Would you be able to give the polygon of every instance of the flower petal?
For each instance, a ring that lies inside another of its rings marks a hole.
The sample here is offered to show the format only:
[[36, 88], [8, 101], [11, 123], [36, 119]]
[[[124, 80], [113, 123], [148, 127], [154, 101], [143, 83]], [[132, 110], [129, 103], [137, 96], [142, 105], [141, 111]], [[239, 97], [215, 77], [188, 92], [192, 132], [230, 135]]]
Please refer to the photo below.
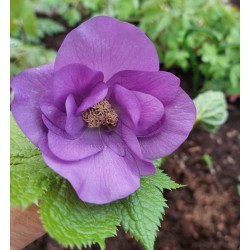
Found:
[[81, 113], [83, 111], [93, 106], [104, 99], [106, 96], [108, 92], [108, 88], [107, 84], [105, 84], [101, 82], [102, 83], [97, 83], [95, 87], [93, 88], [89, 94], [83, 101], [77, 110], [77, 113]]
[[52, 63], [38, 67], [26, 70], [22, 72], [12, 79], [11, 86], [14, 92], [14, 99], [11, 106], [11, 110], [16, 121], [21, 129], [33, 144], [37, 145], [41, 137], [46, 136], [47, 129], [42, 120], [42, 113], [39, 106], [41, 97], [45, 92], [52, 84], [53, 72], [54, 65]]
[[130, 70], [127, 70], [116, 73], [107, 83], [109, 85], [119, 84], [127, 89], [141, 92], [152, 95], [161, 101], [165, 105], [173, 101], [179, 89], [180, 79], [171, 73], [162, 71], [152, 72], [138, 71]]
[[103, 72], [105, 81], [109, 79], [116, 73], [123, 70], [134, 70], [155, 71], [159, 71], [159, 62], [156, 50], [153, 44], [147, 36], [137, 27], [128, 23], [120, 21], [108, 16], [98, 16], [90, 19], [69, 33], [63, 42], [57, 54], [55, 65], [56, 71], [66, 65], [73, 63], [80, 63], [87, 66], [92, 69]]
[[95, 154], [99, 152], [103, 149], [103, 144], [99, 134], [97, 130], [93, 129], [85, 129], [83, 133], [81, 133], [81, 136], [75, 139], [68, 139], [61, 136], [50, 131], [49, 130], [48, 137], [48, 145], [52, 153], [59, 158], [66, 161], [74, 161], [82, 159]]
[[44, 115], [42, 113], [42, 119], [44, 123], [47, 128], [47, 129], [56, 134], [60, 136], [62, 136], [69, 139], [76, 139], [77, 137], [69, 135], [65, 130], [58, 127], [53, 123]]
[[162, 157], [171, 154], [175, 150], [185, 141], [193, 127], [196, 117], [196, 110], [193, 102], [185, 92], [180, 88], [178, 92], [175, 100], [165, 108], [166, 119], [161, 131], [158, 133], [151, 136], [140, 137], [138, 138], [142, 149], [143, 155], [149, 159], [154, 159]]
[[155, 168], [154, 164], [150, 161], [142, 154], [141, 147], [137, 138], [133, 131], [125, 126], [126, 125], [121, 125], [116, 130], [117, 133], [120, 134], [120, 135], [127, 147], [131, 150], [133, 156], [134, 155], [135, 155], [134, 160], [135, 158], [136, 162], [135, 166], [139, 169], [140, 175], [153, 175], [155, 172]]
[[40, 108], [41, 110], [43, 115], [46, 116], [47, 119], [57, 127], [63, 130], [65, 129], [66, 119], [66, 113], [62, 111], [57, 107], [56, 107], [51, 98], [48, 94], [48, 92], [43, 96], [41, 97], [40, 102]]
[[110, 101], [112, 105], [112, 106], [116, 111], [118, 115], [118, 120], [120, 120], [129, 127], [133, 129], [137, 127], [140, 118], [141, 112], [141, 106], [139, 101], [135, 94], [131, 91], [130, 91], [119, 85], [115, 85], [113, 88], [113, 91], [110, 97]]
[[148, 134], [148, 130], [158, 124], [161, 119], [164, 115], [165, 112], [163, 104], [156, 98], [148, 94], [145, 94], [141, 92], [133, 91], [134, 95], [135, 94], [139, 101], [141, 106], [141, 112], [139, 122], [138, 122], [136, 134], [139, 135]]
[[56, 172], [65, 178], [68, 179], [76, 191], [80, 199], [86, 202], [97, 204], [103, 204], [127, 197], [140, 187], [140, 176], [138, 170], [134, 165], [134, 160], [128, 153], [127, 157], [122, 157], [116, 154], [106, 146], [104, 147], [103, 151], [97, 154], [79, 161], [69, 162], [63, 161], [54, 156], [48, 149], [46, 150], [43, 144], [43, 157], [46, 163]]
[[102, 129], [100, 135], [102, 140], [104, 144], [105, 145], [115, 153], [120, 156], [125, 156], [126, 154], [126, 145], [125, 145], [123, 140], [120, 136], [116, 134], [114, 130], [112, 131], [107, 130], [109, 129]]
[[69, 95], [66, 100], [65, 107], [66, 105], [66, 112], [67, 114], [65, 128], [66, 132], [71, 135], [76, 135], [80, 133], [81, 130], [82, 132], [85, 125], [83, 120], [82, 119], [81, 115], [80, 115], [76, 113], [77, 109], [77, 106], [75, 101], [73, 95]]
[[103, 81], [103, 73], [95, 71], [83, 65], [79, 64], [70, 64], [55, 72], [53, 83], [53, 90], [52, 95], [56, 104], [59, 106], [65, 105], [64, 104], [68, 95], [72, 94], [74, 96], [75, 100], [78, 105], [81, 103], [83, 99], [87, 97], [96, 84]]

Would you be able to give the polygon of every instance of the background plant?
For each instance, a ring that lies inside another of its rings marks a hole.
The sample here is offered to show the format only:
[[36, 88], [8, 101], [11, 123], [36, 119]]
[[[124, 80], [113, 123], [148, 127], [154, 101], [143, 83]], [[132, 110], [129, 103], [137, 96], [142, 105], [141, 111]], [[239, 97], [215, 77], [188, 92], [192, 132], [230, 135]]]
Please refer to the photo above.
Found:
[[[239, 94], [239, 70], [240, 66], [239, 53], [239, 11], [234, 7], [225, 4], [218, 0], [140, 0], [75, 0], [71, 1], [49, 0], [11, 0], [11, 36], [25, 43], [38, 44], [42, 45], [41, 41], [46, 36], [52, 36], [74, 27], [84, 20], [94, 15], [109, 15], [135, 24], [145, 31], [157, 48], [162, 67], [170, 71], [175, 68], [180, 72], [187, 72], [191, 70], [195, 71], [193, 80], [187, 84], [194, 85], [193, 97], [197, 95], [198, 89], [202, 91], [211, 89], [216, 90], [220, 90], [227, 94], [232, 95]], [[39, 50], [39, 47], [34, 48], [30, 47], [31, 50]], [[20, 65], [25, 62], [19, 62], [20, 69], [24, 68]], [[36, 66], [35, 60], [33, 65]]]

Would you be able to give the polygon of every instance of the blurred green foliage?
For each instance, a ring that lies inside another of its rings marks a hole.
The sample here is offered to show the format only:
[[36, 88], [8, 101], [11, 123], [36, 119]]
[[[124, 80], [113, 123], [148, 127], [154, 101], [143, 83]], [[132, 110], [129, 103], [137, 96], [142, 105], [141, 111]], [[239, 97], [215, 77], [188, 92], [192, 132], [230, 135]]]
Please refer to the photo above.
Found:
[[[109, 0], [11, 0], [11, 37], [21, 40], [22, 44], [28, 49], [27, 44], [32, 44], [31, 48], [39, 50], [39, 47], [44, 45], [41, 41], [45, 36], [53, 36], [76, 26], [83, 21], [94, 15], [109, 15], [138, 25], [150, 38], [154, 43], [157, 49], [162, 67], [168, 70], [174, 69], [185, 72], [192, 71], [194, 75], [193, 84], [195, 89], [198, 90], [198, 84], [201, 85], [201, 91], [210, 90], [221, 90], [228, 95], [238, 94], [240, 89], [239, 84], [240, 80], [239, 70], [240, 66], [239, 49], [239, 36], [240, 32], [239, 25], [239, 10], [235, 7], [223, 3], [219, 0]], [[17, 70], [11, 70], [14, 74], [24, 68], [22, 63], [26, 64], [25, 60], [19, 60], [19, 55], [14, 55], [20, 65], [11, 64], [17, 67]], [[36, 57], [32, 66], [36, 66], [42, 59]], [[45, 54], [41, 53], [42, 58]]]
[[54, 60], [55, 58], [56, 52], [52, 50], [46, 49], [44, 47], [37, 45], [25, 44], [19, 40], [11, 38], [11, 42], [10, 59], [11, 72], [10, 73], [11, 77], [15, 75], [19, 72], [25, 69], [45, 64]]
[[32, 6], [31, 2], [24, 0], [11, 0], [10, 5], [10, 31], [11, 35], [12, 35], [22, 29], [25, 33], [34, 35], [36, 32], [36, 15]]

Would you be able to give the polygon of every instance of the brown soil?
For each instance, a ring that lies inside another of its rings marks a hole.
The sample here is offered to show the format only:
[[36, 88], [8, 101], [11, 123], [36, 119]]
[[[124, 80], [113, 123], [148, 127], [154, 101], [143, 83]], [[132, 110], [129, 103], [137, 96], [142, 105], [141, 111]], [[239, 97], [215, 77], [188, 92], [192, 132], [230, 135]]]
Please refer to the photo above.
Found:
[[[158, 233], [155, 245], [155, 250], [234, 250], [239, 249], [239, 225], [240, 221], [239, 210], [239, 202], [240, 198], [237, 190], [239, 171], [239, 108], [237, 105], [229, 105], [229, 118], [226, 124], [216, 133], [208, 133], [199, 127], [195, 128], [186, 142], [174, 153], [169, 157], [162, 169], [177, 182], [188, 186], [171, 192], [167, 191], [163, 194], [168, 201], [168, 207], [162, 225]], [[107, 250], [143, 250], [143, 247], [121, 229], [119, 229], [118, 236], [107, 240]], [[61, 247], [47, 235], [25, 248], [25, 250], [67, 250]], [[208, 167], [203, 158], [204, 153], [211, 155], [213, 162], [212, 166]], [[99, 249], [99, 246], [93, 246], [92, 250]]]
[[[229, 120], [217, 133], [211, 134], [205, 132], [200, 128], [196, 128], [191, 134], [188, 140], [169, 159], [164, 166], [164, 171], [176, 181], [187, 185], [187, 187], [171, 192], [166, 192], [165, 196], [169, 203], [169, 208], [166, 212], [165, 218], [162, 224], [162, 229], [159, 233], [156, 243], [155, 249], [174, 250], [188, 249], [197, 250], [234, 250], [239, 249], [239, 195], [237, 191], [238, 178], [240, 169], [239, 168], [239, 109], [234, 106], [229, 106], [230, 112]], [[205, 153], [209, 154], [213, 159], [213, 163], [211, 167], [207, 166], [202, 157]]]

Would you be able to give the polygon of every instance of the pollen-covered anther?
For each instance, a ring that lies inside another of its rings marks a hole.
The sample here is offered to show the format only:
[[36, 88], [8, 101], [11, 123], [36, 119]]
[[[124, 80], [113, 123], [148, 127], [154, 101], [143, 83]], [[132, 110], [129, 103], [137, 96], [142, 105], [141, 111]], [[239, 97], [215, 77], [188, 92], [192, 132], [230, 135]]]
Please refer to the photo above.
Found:
[[109, 127], [115, 127], [117, 124], [118, 120], [118, 116], [115, 111], [107, 100], [104, 100], [96, 104], [92, 107], [83, 112], [82, 113], [82, 119], [87, 123], [89, 128], [97, 128], [101, 126], [102, 125]]

